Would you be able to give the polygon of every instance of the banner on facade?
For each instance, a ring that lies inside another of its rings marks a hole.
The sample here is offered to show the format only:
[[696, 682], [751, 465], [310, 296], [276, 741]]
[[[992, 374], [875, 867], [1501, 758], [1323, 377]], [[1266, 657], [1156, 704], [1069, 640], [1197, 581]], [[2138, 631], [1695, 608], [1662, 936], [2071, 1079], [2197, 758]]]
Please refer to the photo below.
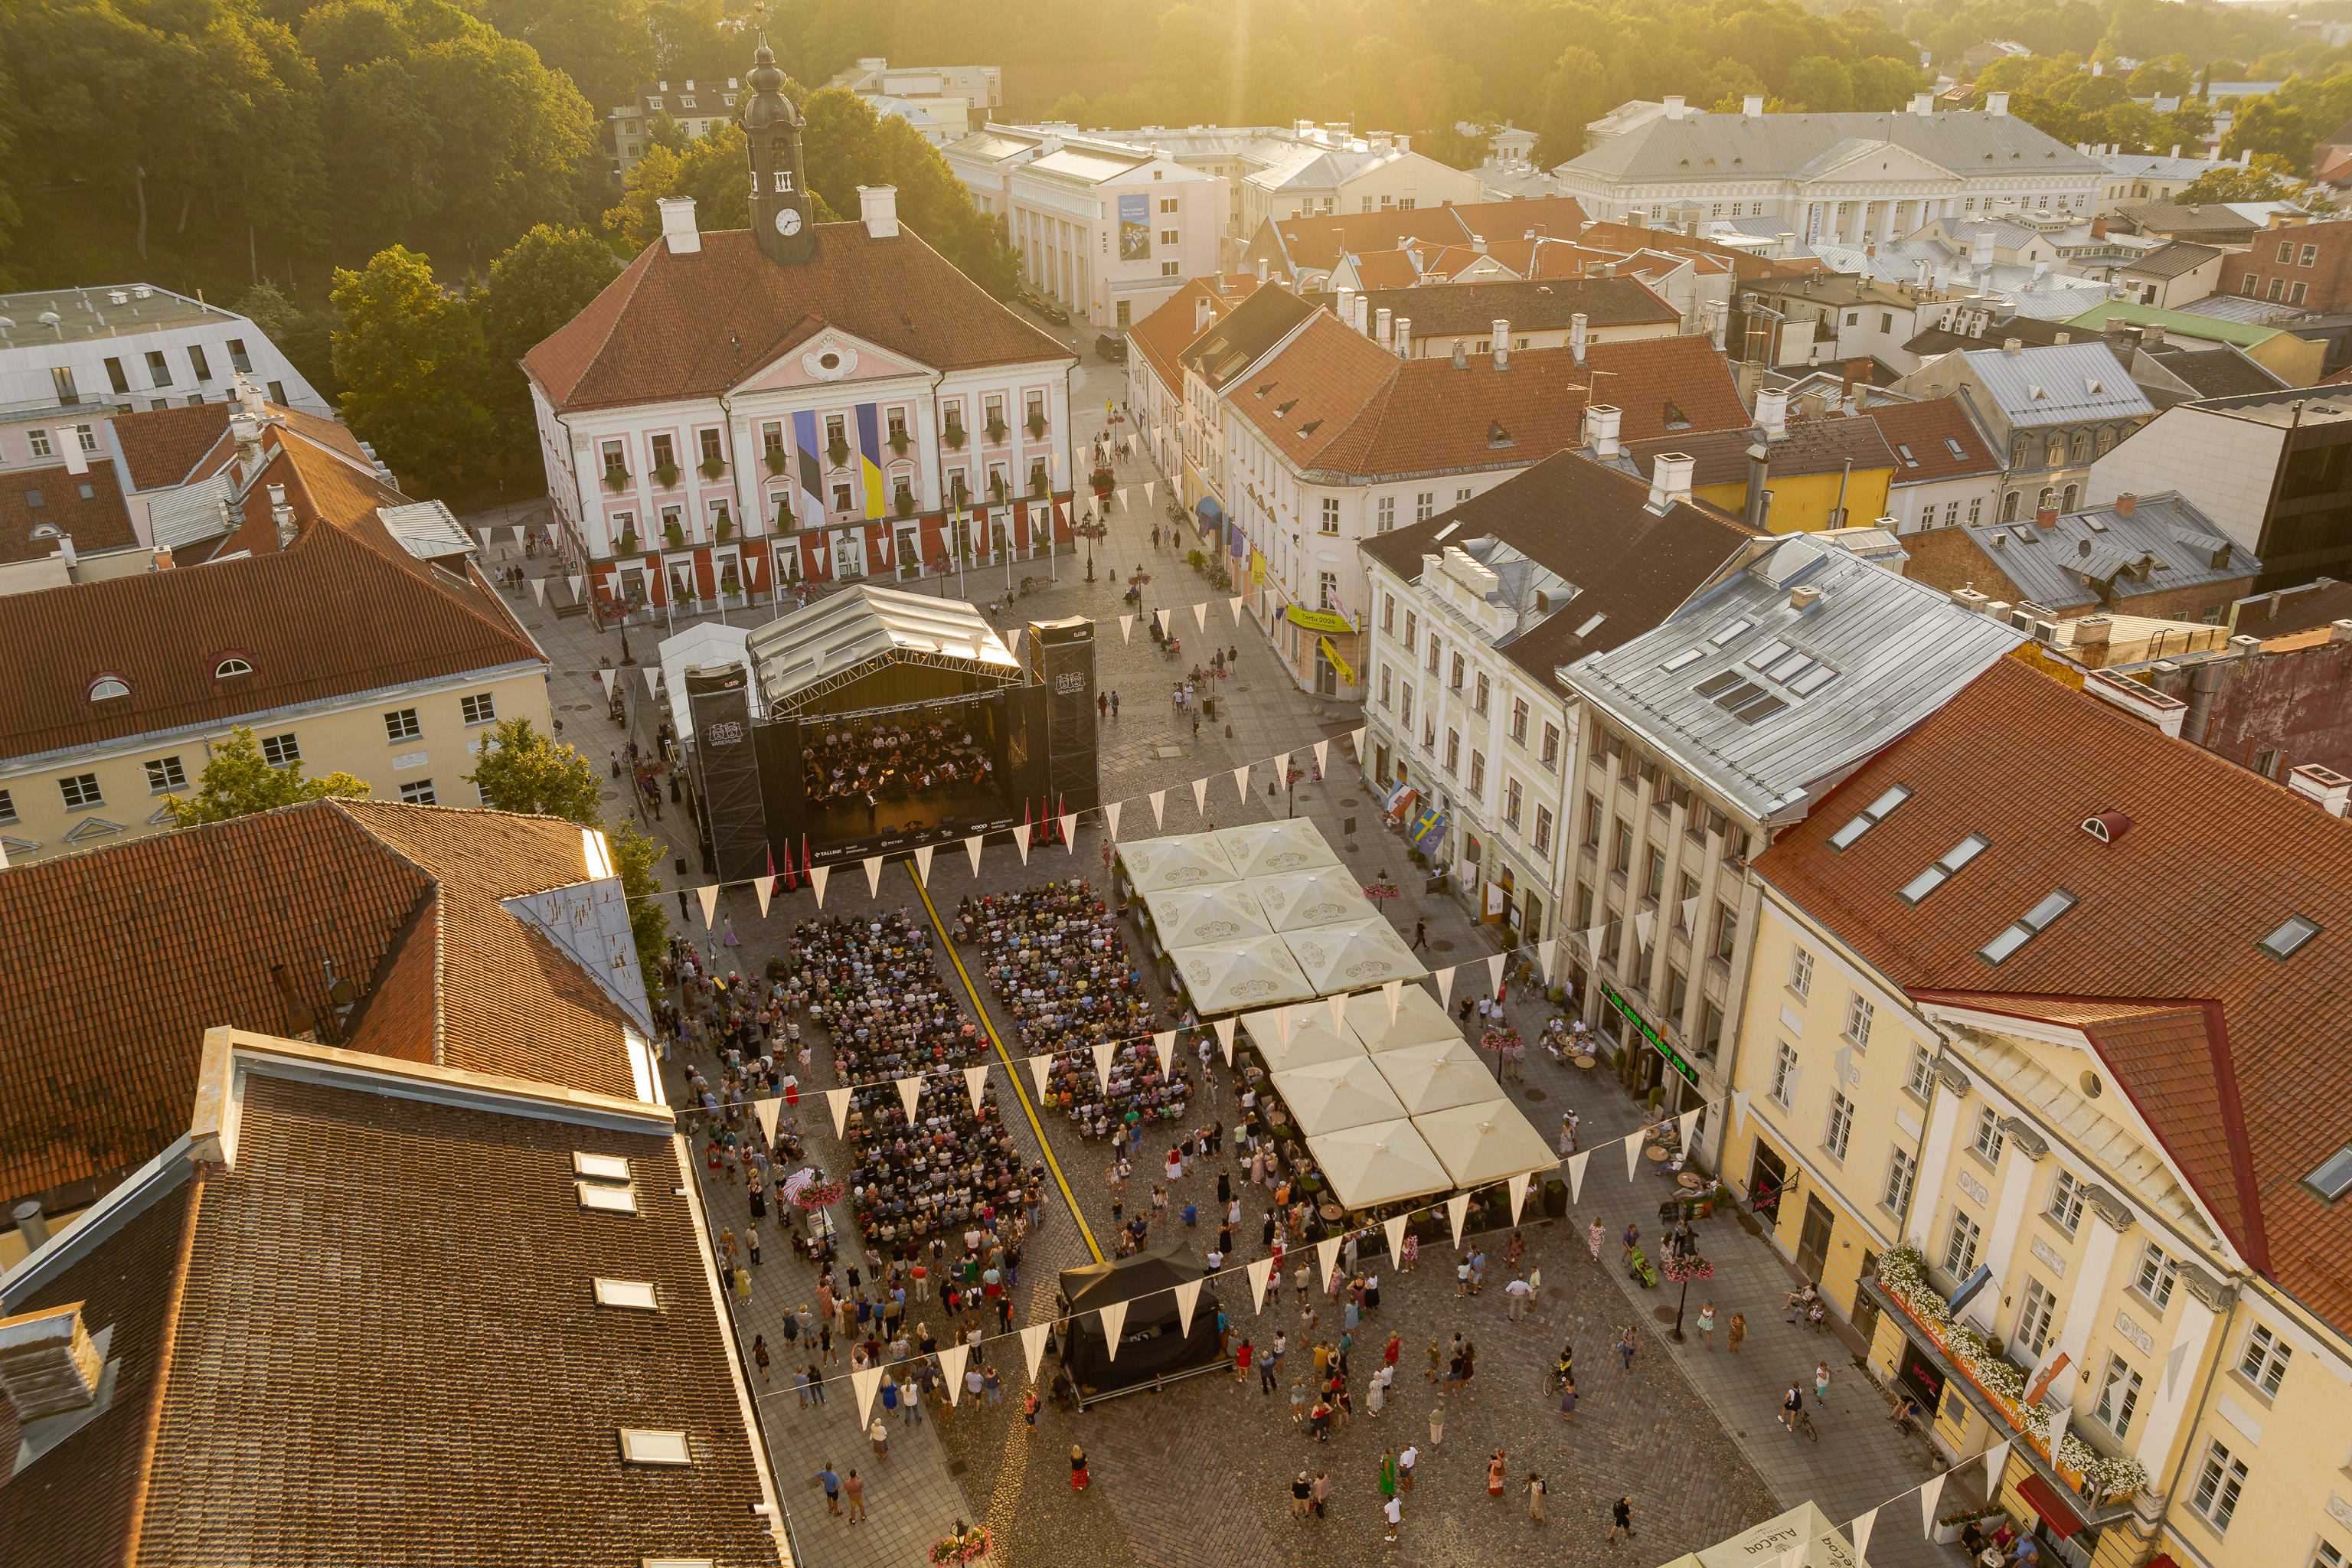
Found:
[[1122, 194], [1118, 199], [1119, 246], [1120, 259], [1127, 261], [1144, 260], [1150, 258], [1151, 243], [1149, 195], [1143, 194]]

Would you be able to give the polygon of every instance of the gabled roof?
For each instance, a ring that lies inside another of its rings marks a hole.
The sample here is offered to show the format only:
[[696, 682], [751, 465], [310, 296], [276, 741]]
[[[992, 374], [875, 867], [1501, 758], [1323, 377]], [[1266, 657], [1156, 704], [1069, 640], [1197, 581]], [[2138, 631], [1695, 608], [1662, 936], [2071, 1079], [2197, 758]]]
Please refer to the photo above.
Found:
[[[1852, 778], [1838, 796], [1759, 858], [1758, 871], [1915, 997], [1996, 994], [2021, 1016], [2095, 1005], [2089, 1028], [2120, 1088], [2245, 1257], [2340, 1330], [2352, 1330], [2352, 1288], [2339, 1261], [2352, 1247], [2352, 1211], [2325, 1205], [2297, 1184], [2351, 1138], [2352, 1069], [2342, 1052], [2314, 1047], [2352, 1032], [2352, 988], [2345, 946], [2352, 927], [2352, 826], [2255, 774], [2006, 659]], [[1933, 896], [1906, 905], [1896, 890], [1969, 833], [1984, 833], [1991, 846]], [[1989, 941], [2058, 889], [2080, 901], [1996, 966], [1978, 955]], [[1899, 783], [1916, 793], [1841, 854], [1825, 843], [1861, 805]], [[2316, 922], [2320, 932], [2283, 962], [2256, 945], [2294, 914]], [[1980, 759], [2031, 736], [2035, 766], [1987, 770]], [[2103, 844], [2078, 825], [2110, 811], [2131, 821], [2128, 832]], [[2149, 897], [2161, 892], [2164, 940], [2148, 942]]]
[[[2189, 500], [2175, 490], [2136, 497], [2131, 513], [2119, 512], [2113, 504], [2060, 515], [2048, 529], [2031, 518], [2016, 523], [1964, 525], [1959, 531], [1975, 545], [1979, 555], [1996, 565], [2021, 598], [2048, 610], [2074, 611], [2173, 590], [2249, 581], [2263, 568], [2250, 551], [2234, 543]], [[1963, 584], [1916, 569], [1912, 574], [1948, 590]]]
[[1647, 483], [1574, 450], [1564, 450], [1430, 521], [1365, 538], [1361, 551], [1409, 582], [1422, 574], [1422, 556], [1459, 545], [1512, 585], [1514, 563], [1527, 563], [1567, 585], [1552, 593], [1549, 612], [1538, 612], [1531, 590], [1516, 594], [1522, 618], [1519, 629], [1497, 649], [1549, 689], [1559, 665], [1613, 647], [1655, 626], [1711, 576], [1752, 533], [1739, 522], [1704, 502], [1676, 502], [1659, 512], [1649, 510]]
[[1182, 365], [1203, 379], [1212, 392], [1219, 392], [1262, 359], [1264, 355], [1316, 311], [1315, 306], [1286, 288], [1259, 289], [1201, 335], [1180, 355]]
[[1646, 745], [1662, 750], [1752, 818], [1767, 822], [1800, 816], [1852, 766], [1932, 712], [2024, 637], [2005, 624], [1955, 605], [1947, 595], [1811, 537], [1790, 534], [1750, 545], [1748, 563], [1696, 595], [1657, 628], [1610, 652], [1580, 659], [1562, 673], [1573, 687]]
[[1895, 450], [1898, 465], [1893, 481], [1896, 486], [2003, 471], [2003, 465], [1957, 397], [1945, 397], [1875, 405], [1862, 416], [1875, 423], [1887, 446]]
[[1573, 315], [1584, 313], [1591, 328], [1643, 325], [1677, 326], [1680, 314], [1636, 279], [1591, 278], [1577, 279], [1480, 282], [1366, 290], [1373, 312], [1384, 308], [1412, 321], [1415, 336], [1486, 338], [1495, 319], [1508, 320], [1514, 331], [1559, 331], [1570, 326]]
[[1199, 301], [1209, 300], [1216, 313], [1211, 321], [1221, 319], [1261, 287], [1254, 274], [1244, 273], [1191, 279], [1127, 331], [1127, 340], [1130, 352], [1139, 353], [1158, 376], [1163, 388], [1181, 397], [1183, 385], [1182, 353], [1208, 329], [1206, 324], [1195, 327]]
[[2118, 276], [2139, 277], [2156, 279], [2168, 279], [2186, 275], [2225, 253], [2213, 247], [2177, 241], [2151, 252], [2119, 269]]
[[[1897, 469], [1899, 462], [1871, 417], [1838, 416], [1789, 422], [1785, 435], [1765, 443], [1772, 476], [1792, 478], [1843, 471], [1849, 459], [1855, 472]], [[1708, 433], [1696, 431], [1627, 444], [1627, 452], [1640, 473], [1648, 474], [1654, 457], [1679, 450], [1697, 460], [1693, 482], [1699, 487], [1745, 482], [1748, 476], [1747, 450], [1758, 439], [1748, 427], [1742, 426]]]
[[525, 355], [521, 365], [559, 412], [717, 396], [824, 324], [937, 370], [1067, 361], [1068, 348], [996, 301], [903, 225], [895, 237], [873, 239], [862, 222], [816, 225], [814, 255], [802, 266], [781, 266], [761, 254], [749, 229], [702, 233], [698, 252], [677, 256], [660, 239], [648, 246], [579, 315]]
[[[2153, 406], [2102, 341], [2091, 341], [2023, 348], [2014, 354], [1999, 348], [1960, 350], [1966, 363], [2011, 426], [2019, 428], [2153, 415]], [[2087, 316], [2075, 318], [2075, 325], [2097, 327]]]
[[1900, 112], [1817, 114], [1769, 113], [1758, 116], [1727, 113], [1685, 113], [1680, 120], [1660, 119], [1604, 141], [1554, 170], [1562, 178], [1588, 177], [1620, 183], [1786, 179], [1866, 147], [1889, 144], [1940, 169], [1967, 177], [1994, 174], [2097, 177], [2104, 166], [2014, 116], [1975, 112], [1921, 115]]
[[139, 543], [111, 467], [94, 462], [84, 474], [75, 475], [63, 466], [15, 469], [0, 475], [0, 562], [12, 563], [43, 559], [59, 552], [60, 535], [69, 536], [77, 552], [85, 554], [129, 547]]
[[505, 1073], [633, 1099], [635, 1079], [622, 1035], [628, 1016], [579, 966], [498, 901], [594, 880], [578, 826], [562, 820], [360, 800], [314, 803], [16, 866], [0, 879], [0, 923], [14, 934], [13, 962], [0, 972], [0, 1013], [12, 1020], [0, 1057], [0, 1199], [110, 1179], [153, 1156], [185, 1125], [203, 1030], [223, 1025], [283, 1033], [294, 1027], [271, 971], [282, 964], [295, 1001], [323, 1013], [332, 973], [353, 982], [362, 1000], [346, 1025], [352, 1047], [371, 1054]]
[[[110, 420], [133, 493], [174, 487], [215, 469], [232, 452], [227, 426], [236, 405], [233, 399], [113, 414]], [[349, 427], [341, 422], [265, 402], [260, 405], [278, 426], [372, 469], [375, 466]]]
[[1345, 255], [1398, 250], [1413, 239], [1433, 247], [1468, 244], [1475, 234], [1489, 242], [1523, 239], [1533, 234], [1558, 238], [1573, 238], [1585, 222], [1584, 211], [1572, 197], [1544, 197], [1521, 200], [1381, 210], [1373, 213], [1310, 215], [1264, 220], [1243, 257], [1246, 267], [1262, 258], [1286, 276], [1331, 269]]

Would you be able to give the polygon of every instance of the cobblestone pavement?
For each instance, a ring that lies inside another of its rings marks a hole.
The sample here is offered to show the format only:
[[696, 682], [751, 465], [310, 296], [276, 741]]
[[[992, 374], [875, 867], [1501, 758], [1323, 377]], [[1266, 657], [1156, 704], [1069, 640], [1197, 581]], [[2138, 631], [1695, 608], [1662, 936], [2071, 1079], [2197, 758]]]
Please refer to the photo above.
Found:
[[[1739, 1360], [1668, 1343], [1654, 1316], [1663, 1298], [1593, 1264], [1581, 1234], [1596, 1215], [1613, 1236], [1631, 1218], [1651, 1232], [1666, 1186], [1646, 1173], [1629, 1186], [1612, 1150], [1592, 1161], [1580, 1203], [1565, 1220], [1538, 1224], [1532, 1194], [1527, 1233], [1546, 1288], [1528, 1323], [1505, 1321], [1500, 1234], [1493, 1237], [1486, 1294], [1457, 1301], [1443, 1248], [1427, 1249], [1412, 1277], [1384, 1277], [1381, 1309], [1359, 1331], [1354, 1388], [1391, 1329], [1405, 1340], [1397, 1400], [1317, 1447], [1293, 1431], [1286, 1402], [1218, 1375], [1097, 1405], [1081, 1417], [1045, 1409], [1034, 1434], [1020, 1421], [1018, 1342], [988, 1346], [1009, 1391], [999, 1406], [941, 1412], [893, 1429], [890, 1458], [877, 1462], [859, 1432], [845, 1364], [827, 1368], [831, 1396], [822, 1410], [797, 1405], [778, 1329], [784, 1314], [814, 1294], [815, 1275], [772, 1232], [741, 1324], [778, 1352], [761, 1410], [802, 1560], [820, 1565], [911, 1563], [956, 1517], [989, 1519], [1007, 1565], [1130, 1563], [1164, 1568], [1314, 1560], [1379, 1544], [1377, 1469], [1382, 1447], [1418, 1441], [1425, 1451], [1405, 1513], [1404, 1548], [1433, 1563], [1659, 1563], [1810, 1497], [1848, 1513], [1891, 1497], [1929, 1471], [1925, 1453], [1874, 1440], [1877, 1397], [1849, 1355], [1832, 1392], [1822, 1444], [1790, 1447], [1759, 1393], [1835, 1348], [1779, 1322], [1781, 1264], [1726, 1216], [1701, 1222], [1703, 1244], [1723, 1268], [1717, 1307], [1748, 1311], [1753, 1351]], [[1230, 770], [1290, 746], [1302, 770], [1311, 743], [1354, 729], [1360, 710], [1297, 690], [1263, 639], [1150, 531], [1168, 521], [1139, 488], [1160, 475], [1134, 458], [1118, 465], [1133, 510], [1113, 512], [1087, 585], [1083, 553], [1056, 562], [1061, 581], [1017, 602], [1021, 620], [1087, 614], [1099, 621], [1098, 682], [1121, 693], [1121, 715], [1101, 731], [1104, 796], [1125, 801], [1124, 838], [1295, 814], [1312, 818], [1367, 883], [1381, 869], [1410, 890], [1421, 879], [1340, 746], [1331, 748], [1327, 778], [1268, 798], [1272, 767], [1254, 767], [1249, 799], [1238, 797]], [[631, 729], [610, 726], [594, 670], [621, 652], [618, 636], [540, 607], [527, 595], [510, 602], [554, 661], [550, 690], [566, 737], [591, 755], [650, 735], [657, 718], [639, 678], [626, 679]], [[1165, 695], [1175, 670], [1142, 631], [1118, 637], [1120, 584], [1139, 563], [1154, 578], [1145, 607], [1170, 607], [1190, 666], [1210, 650], [1189, 606], [1207, 603], [1210, 632], [1241, 653], [1214, 721], [1194, 730]], [[1580, 1110], [1586, 1147], [1634, 1130], [1638, 1108], [1604, 1072], [1564, 1068], [1536, 1052], [1508, 1090], [1549, 1136], [1567, 1106]], [[966, 890], [1003, 891], [1074, 874], [1104, 887], [1101, 824], [1082, 824], [1073, 852], [990, 847], [976, 882], [960, 853], [936, 858], [931, 889], [944, 914]], [[1045, 1119], [1043, 1146], [1025, 1111], [1026, 1071], [992, 1075], [1000, 1108], [1028, 1158], [1050, 1149], [1088, 1226], [1108, 1237], [1108, 1145], [1080, 1142], [1066, 1120]], [[1452, 997], [1486, 995], [1495, 937], [1454, 896], [1412, 894], [1385, 907], [1402, 932], [1426, 919], [1432, 965], [1457, 965]], [[1055, 1202], [1024, 1258], [1015, 1322], [1046, 1317], [1056, 1272], [1092, 1257], [1070, 1212]], [[1449, 1400], [1444, 1444], [1429, 1447], [1425, 1345], [1459, 1330], [1480, 1347], [1476, 1393]], [[727, 959], [751, 974], [814, 902], [805, 889], [779, 898], [764, 923], [748, 888], [720, 900], [745, 945]], [[1237, 1334], [1292, 1336], [1284, 1384], [1314, 1337], [1338, 1338], [1336, 1319], [1303, 1327], [1294, 1290], [1257, 1319], [1240, 1308], [1239, 1281], [1224, 1292]], [[877, 900], [855, 868], [831, 880], [825, 910], [920, 909], [907, 865], [887, 867]], [[870, 1524], [828, 1516], [814, 1472], [827, 1458], [869, 1479]], [[1564, 1426], [1543, 1388], [1561, 1342], [1576, 1344], [1583, 1399], [1573, 1426]], [[1330, 1472], [1339, 1505], [1325, 1521], [1293, 1521], [1287, 1485], [1299, 1468]], [[699, 885], [699, 859], [675, 809], [644, 827], [673, 846], [666, 887]], [[1177, 1183], [1169, 1213], [1199, 1205], [1198, 1251], [1214, 1238], [1214, 1163]], [[814, 1162], [838, 1172], [848, 1163], [813, 1091], [799, 1118]], [[1880, 1568], [1943, 1560], [1906, 1532], [1885, 1529], [1873, 1545]], [[1631, 1494], [1642, 1531], [1637, 1549], [1603, 1545], [1609, 1502]], [[1645, 1333], [1633, 1373], [1622, 1374], [1608, 1352], [1615, 1327], [1632, 1321]], [[1517, 1483], [1532, 1468], [1551, 1483], [1549, 1525], [1530, 1524]], [[1145, 1142], [1129, 1192], [1144, 1205], [1170, 1139]], [[1220, 1062], [1214, 1099], [1197, 1099], [1187, 1123], [1233, 1118], [1231, 1089]], [[1246, 1206], [1234, 1261], [1260, 1255], [1263, 1192]], [[1118, 376], [1090, 358], [1073, 406], [1097, 405]], [[1485, 1458], [1506, 1448], [1513, 1489], [1494, 1502], [1483, 1491]], [[713, 1224], [742, 1225], [743, 1197], [719, 1183], [711, 1192]], [[1085, 1442], [1096, 1484], [1081, 1494], [1067, 1484], [1071, 1441]], [[1529, 989], [1508, 1010], [1529, 1037], [1549, 1011]], [[474, 526], [543, 519], [544, 501], [466, 518]], [[821, 1047], [810, 1091], [836, 1081]], [[634, 631], [629, 652], [650, 662], [652, 634]], [[1206, 775], [1207, 811], [1195, 812], [1191, 782]], [[1161, 825], [1142, 796], [1167, 790]], [[1153, 1226], [1155, 1243], [1183, 1228], [1172, 1217]], [[490, 564], [519, 557], [501, 538]], [[993, 1016], [1017, 1061], [1018, 1039]]]

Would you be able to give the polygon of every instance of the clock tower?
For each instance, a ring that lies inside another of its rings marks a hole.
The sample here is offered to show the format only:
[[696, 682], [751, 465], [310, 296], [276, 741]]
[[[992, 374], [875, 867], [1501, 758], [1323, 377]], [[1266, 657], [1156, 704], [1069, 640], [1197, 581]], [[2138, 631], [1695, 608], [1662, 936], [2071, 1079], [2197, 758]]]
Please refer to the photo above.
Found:
[[752, 89], [741, 119], [748, 138], [751, 186], [751, 222], [756, 242], [763, 255], [781, 265], [805, 263], [814, 254], [814, 211], [804, 183], [801, 139], [803, 121], [782, 89], [785, 79], [762, 31], [747, 84]]

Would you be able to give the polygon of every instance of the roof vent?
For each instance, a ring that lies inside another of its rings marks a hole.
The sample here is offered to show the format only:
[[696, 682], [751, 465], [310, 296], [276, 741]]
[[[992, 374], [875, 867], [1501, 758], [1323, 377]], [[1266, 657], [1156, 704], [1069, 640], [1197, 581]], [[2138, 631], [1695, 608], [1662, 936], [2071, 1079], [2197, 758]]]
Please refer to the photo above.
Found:
[[685, 1467], [692, 1463], [687, 1435], [685, 1431], [622, 1428], [617, 1431], [622, 1461], [633, 1465], [672, 1467]]
[[0, 1321], [0, 1389], [14, 1405], [19, 1423], [27, 1424], [89, 1407], [97, 1399], [104, 1359], [81, 1321], [81, 1303], [78, 1302]]
[[1802, 612], [1821, 600], [1823, 593], [1819, 587], [1801, 585], [1791, 589], [1789, 601], [1790, 609]]
[[2083, 830], [2103, 843], [2112, 845], [2134, 826], [2131, 819], [2120, 813], [2110, 811], [2086, 817], [2080, 825]]
[[2291, 769], [2285, 783], [2290, 791], [2315, 802], [2331, 815], [2339, 817], [2347, 816], [2348, 807], [2352, 807], [2352, 779], [2319, 764], [2306, 763]]

